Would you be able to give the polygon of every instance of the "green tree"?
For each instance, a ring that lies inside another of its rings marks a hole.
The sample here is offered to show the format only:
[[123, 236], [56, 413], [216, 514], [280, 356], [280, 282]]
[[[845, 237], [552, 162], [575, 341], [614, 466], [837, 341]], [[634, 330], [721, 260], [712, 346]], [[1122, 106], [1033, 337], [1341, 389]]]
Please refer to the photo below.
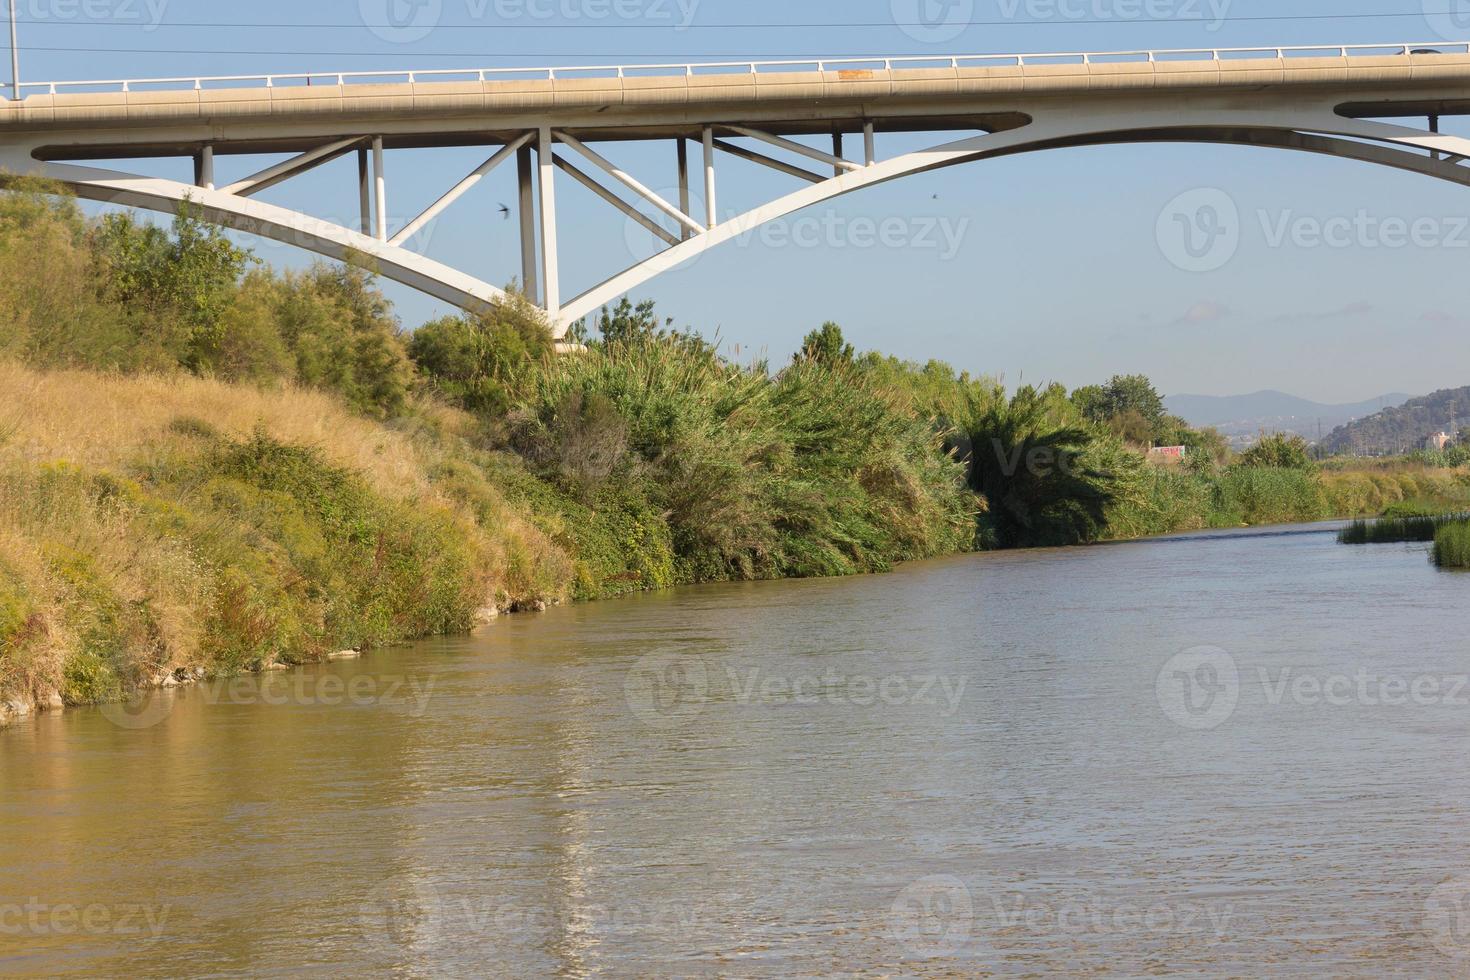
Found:
[[101, 302], [99, 281], [88, 245], [86, 222], [73, 199], [64, 195], [59, 186], [28, 179], [12, 180], [0, 197], [0, 353], [45, 366], [73, 366], [112, 369], [132, 367], [137, 347], [121, 316]]
[[493, 415], [505, 415], [537, 367], [547, 361], [555, 351], [550, 330], [538, 311], [523, 298], [511, 293], [510, 299], [493, 304], [485, 313], [446, 317], [426, 324], [412, 334], [407, 353], [435, 390], [467, 410]]
[[171, 233], [153, 224], [140, 224], [131, 213], [105, 215], [91, 237], [101, 280], [106, 283], [112, 299], [137, 317], [151, 318], [154, 322], [139, 332], [176, 356], [179, 363], [197, 373], [212, 373], [222, 343], [221, 324], [244, 271], [254, 260], [252, 253], [233, 244], [218, 227], [205, 223], [186, 201], [174, 219]]
[[854, 360], [855, 352], [853, 346], [846, 343], [842, 330], [838, 324], [828, 321], [821, 328], [810, 333], [805, 338], [801, 349], [796, 356], [798, 360], [806, 360], [830, 364], [849, 363]]
[[1116, 375], [1104, 386], [1086, 386], [1073, 392], [1070, 399], [1082, 416], [1090, 421], [1109, 426], [1121, 438], [1140, 444], [1156, 441], [1163, 437], [1168, 426], [1162, 397], [1145, 375]]
[[414, 378], [399, 323], [371, 273], [356, 266], [319, 263], [305, 272], [276, 275], [261, 272], [247, 283], [246, 294], [259, 289], [267, 294], [279, 333], [294, 362], [294, 377], [301, 385], [335, 391], [357, 410], [379, 417], [393, 417], [404, 409]]
[[1114, 477], [1088, 463], [1099, 436], [1080, 423], [1065, 395], [1055, 388], [1043, 393], [1029, 386], [1021, 388], [1010, 400], [997, 400], [984, 412], [972, 436], [974, 451], [971, 486], [985, 497], [989, 508], [982, 518], [982, 543], [1003, 548], [1065, 545], [1097, 539], [1105, 528], [1108, 505], [1116, 498]]
[[635, 306], [624, 296], [611, 311], [606, 306], [602, 309], [599, 321], [599, 329], [606, 343], [631, 345], [647, 342], [658, 337], [663, 328], [672, 325], [672, 318], [660, 324], [653, 300], [646, 300]]
[[1300, 435], [1277, 434], [1264, 435], [1256, 444], [1239, 456], [1240, 466], [1249, 467], [1301, 470], [1310, 470], [1314, 468], [1308, 443]]

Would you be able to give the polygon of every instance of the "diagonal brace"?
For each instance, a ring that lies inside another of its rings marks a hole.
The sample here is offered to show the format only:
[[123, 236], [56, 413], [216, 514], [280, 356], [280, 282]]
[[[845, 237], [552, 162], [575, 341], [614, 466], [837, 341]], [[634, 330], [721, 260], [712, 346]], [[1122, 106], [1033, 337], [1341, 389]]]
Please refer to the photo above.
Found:
[[814, 149], [798, 142], [766, 133], [758, 130], [726, 124], [725, 128], [737, 134], [755, 139], [829, 165], [842, 170], [853, 171], [861, 170], [861, 166], [838, 156]]
[[815, 183], [821, 183], [829, 178], [735, 144], [714, 138], [711, 145], [732, 155], [770, 168], [789, 175]]
[[265, 190], [295, 175], [335, 159], [361, 142], [362, 137], [353, 137], [315, 148], [221, 189], [225, 193], [247, 197]]
[[580, 154], [678, 222], [697, 234], [704, 233], [707, 229], [697, 221], [588, 147], [564, 132], [556, 131], [553, 135], [558, 140]]
[[507, 144], [472, 172], [390, 239], [391, 245], [401, 245], [461, 197], [493, 170], [533, 139], [534, 133], [526, 133]]
[[681, 240], [635, 209], [590, 176], [565, 159], [554, 155], [553, 160], [556, 166], [640, 225], [670, 245], [676, 245]]

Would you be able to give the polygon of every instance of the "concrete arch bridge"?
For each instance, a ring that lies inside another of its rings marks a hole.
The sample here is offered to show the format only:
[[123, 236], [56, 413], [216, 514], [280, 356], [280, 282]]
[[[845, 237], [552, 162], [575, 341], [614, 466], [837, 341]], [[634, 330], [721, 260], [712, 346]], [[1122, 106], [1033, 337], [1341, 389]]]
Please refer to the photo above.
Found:
[[[384, 276], [469, 309], [503, 295], [498, 287], [410, 249], [410, 239], [494, 169], [513, 162], [518, 172], [521, 258], [520, 278], [562, 338], [573, 322], [684, 261], [787, 214], [879, 183], [958, 164], [1046, 149], [1131, 142], [1196, 141], [1268, 147], [1333, 155], [1470, 185], [1470, 139], [1440, 133], [1440, 118], [1470, 112], [1470, 43], [1430, 43], [1353, 47], [1190, 50], [570, 68], [473, 70], [29, 83], [0, 108], [0, 170], [55, 179], [87, 199], [171, 213], [188, 199], [212, 222], [306, 247], [327, 257], [370, 256]], [[564, 295], [558, 264], [557, 171], [606, 200], [613, 220], [634, 221], [666, 246], [578, 295]], [[399, 228], [388, 227], [389, 155], [394, 149], [484, 146], [487, 159], [422, 213]], [[356, 155], [360, 219], [345, 225], [258, 200], [260, 192], [345, 155]], [[793, 180], [792, 190], [731, 219], [718, 217], [719, 163], [729, 155], [772, 169]], [[637, 175], [608, 158], [625, 141], [664, 141], [680, 192], [661, 195], [651, 174]], [[103, 169], [101, 160], [191, 157], [192, 183]], [[221, 156], [283, 154], [281, 162], [232, 182], [215, 178]], [[880, 153], [886, 136], [905, 133], [948, 133], [936, 146], [891, 156]], [[704, 208], [693, 214], [691, 183], [703, 192]]]

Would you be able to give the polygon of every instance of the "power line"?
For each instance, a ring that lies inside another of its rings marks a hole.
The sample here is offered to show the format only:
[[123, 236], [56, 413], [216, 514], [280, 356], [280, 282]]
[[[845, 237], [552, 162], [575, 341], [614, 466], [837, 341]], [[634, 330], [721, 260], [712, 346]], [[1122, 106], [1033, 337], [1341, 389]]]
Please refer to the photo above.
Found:
[[[353, 30], [359, 31], [376, 27], [390, 29], [395, 25], [380, 24], [300, 23], [170, 22], [146, 23], [141, 15], [132, 19], [21, 19], [20, 24], [41, 27], [115, 27], [136, 29], [146, 26], [150, 30], [180, 28]], [[700, 30], [783, 29], [820, 29], [934, 27], [930, 23], [889, 20], [864, 22], [754, 22], [692, 23], [679, 27], [680, 32]], [[966, 27], [1006, 27], [1129, 26], [1197, 23], [1210, 19], [1201, 15], [1193, 18], [1182, 17], [1089, 19], [1032, 21], [1013, 19], [966, 22]], [[455, 30], [479, 29], [488, 30], [542, 29], [554, 27], [558, 30], [636, 30], [662, 28], [665, 24], [620, 23], [611, 19], [581, 24], [548, 19], [540, 22], [446, 23], [437, 26]], [[1221, 23], [1366, 20], [1373, 19], [1425, 19], [1423, 12], [1365, 13], [1238, 16], [1222, 18]]]

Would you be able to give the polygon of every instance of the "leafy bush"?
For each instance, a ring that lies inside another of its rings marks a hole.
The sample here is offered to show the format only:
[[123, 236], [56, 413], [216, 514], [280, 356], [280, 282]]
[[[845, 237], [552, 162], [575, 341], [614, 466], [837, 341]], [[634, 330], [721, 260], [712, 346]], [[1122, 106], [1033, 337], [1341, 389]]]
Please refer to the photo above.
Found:
[[485, 313], [446, 317], [423, 325], [413, 335], [408, 345], [409, 356], [434, 390], [466, 410], [493, 415], [505, 415], [535, 372], [553, 354], [552, 334], [537, 310], [524, 298], [512, 293], [508, 300], [493, 304]]
[[1470, 521], [1459, 521], [1440, 527], [1434, 539], [1433, 560], [1437, 566], [1444, 568], [1470, 569]]
[[1310, 453], [1310, 448], [1305, 439], [1296, 435], [1275, 434], [1265, 436], [1239, 457], [1239, 465], [1246, 467], [1291, 469], [1296, 470], [1311, 470], [1314, 466]]
[[1211, 522], [1220, 525], [1254, 525], [1307, 522], [1325, 519], [1329, 514], [1320, 484], [1312, 473], [1295, 469], [1236, 466], [1221, 477], [1216, 485], [1214, 500], [1215, 516]]
[[1059, 387], [1043, 393], [1029, 386], [1021, 388], [1009, 401], [997, 400], [980, 415], [970, 436], [973, 444], [972, 487], [986, 498], [988, 509], [982, 517], [982, 540], [998, 548], [1056, 546], [1095, 541], [1105, 535], [1109, 509], [1118, 498], [1123, 479], [1117, 471], [1100, 465], [1104, 459], [1117, 465], [1131, 462], [1115, 447], [1105, 447], [1099, 434], [1081, 421]]
[[[941, 437], [930, 421], [906, 412], [895, 394], [880, 389], [854, 364], [803, 359], [779, 374], [729, 364], [698, 338], [638, 333], [634, 342], [606, 342], [587, 355], [559, 360], [542, 372], [525, 404], [513, 441], [540, 474], [582, 499], [607, 498], [608, 487], [620, 490], [611, 509], [641, 511], [645, 500], [668, 526], [678, 581], [853, 573], [888, 568], [896, 561], [964, 547], [973, 533], [959, 467], [945, 456]], [[565, 450], [570, 445], [596, 446], [575, 464]], [[616, 520], [606, 509], [599, 519]]]
[[1470, 519], [1470, 515], [1460, 514], [1418, 515], [1386, 518], [1374, 521], [1356, 520], [1339, 532], [1338, 541], [1345, 544], [1367, 544], [1434, 541], [1438, 531], [1446, 525]]

